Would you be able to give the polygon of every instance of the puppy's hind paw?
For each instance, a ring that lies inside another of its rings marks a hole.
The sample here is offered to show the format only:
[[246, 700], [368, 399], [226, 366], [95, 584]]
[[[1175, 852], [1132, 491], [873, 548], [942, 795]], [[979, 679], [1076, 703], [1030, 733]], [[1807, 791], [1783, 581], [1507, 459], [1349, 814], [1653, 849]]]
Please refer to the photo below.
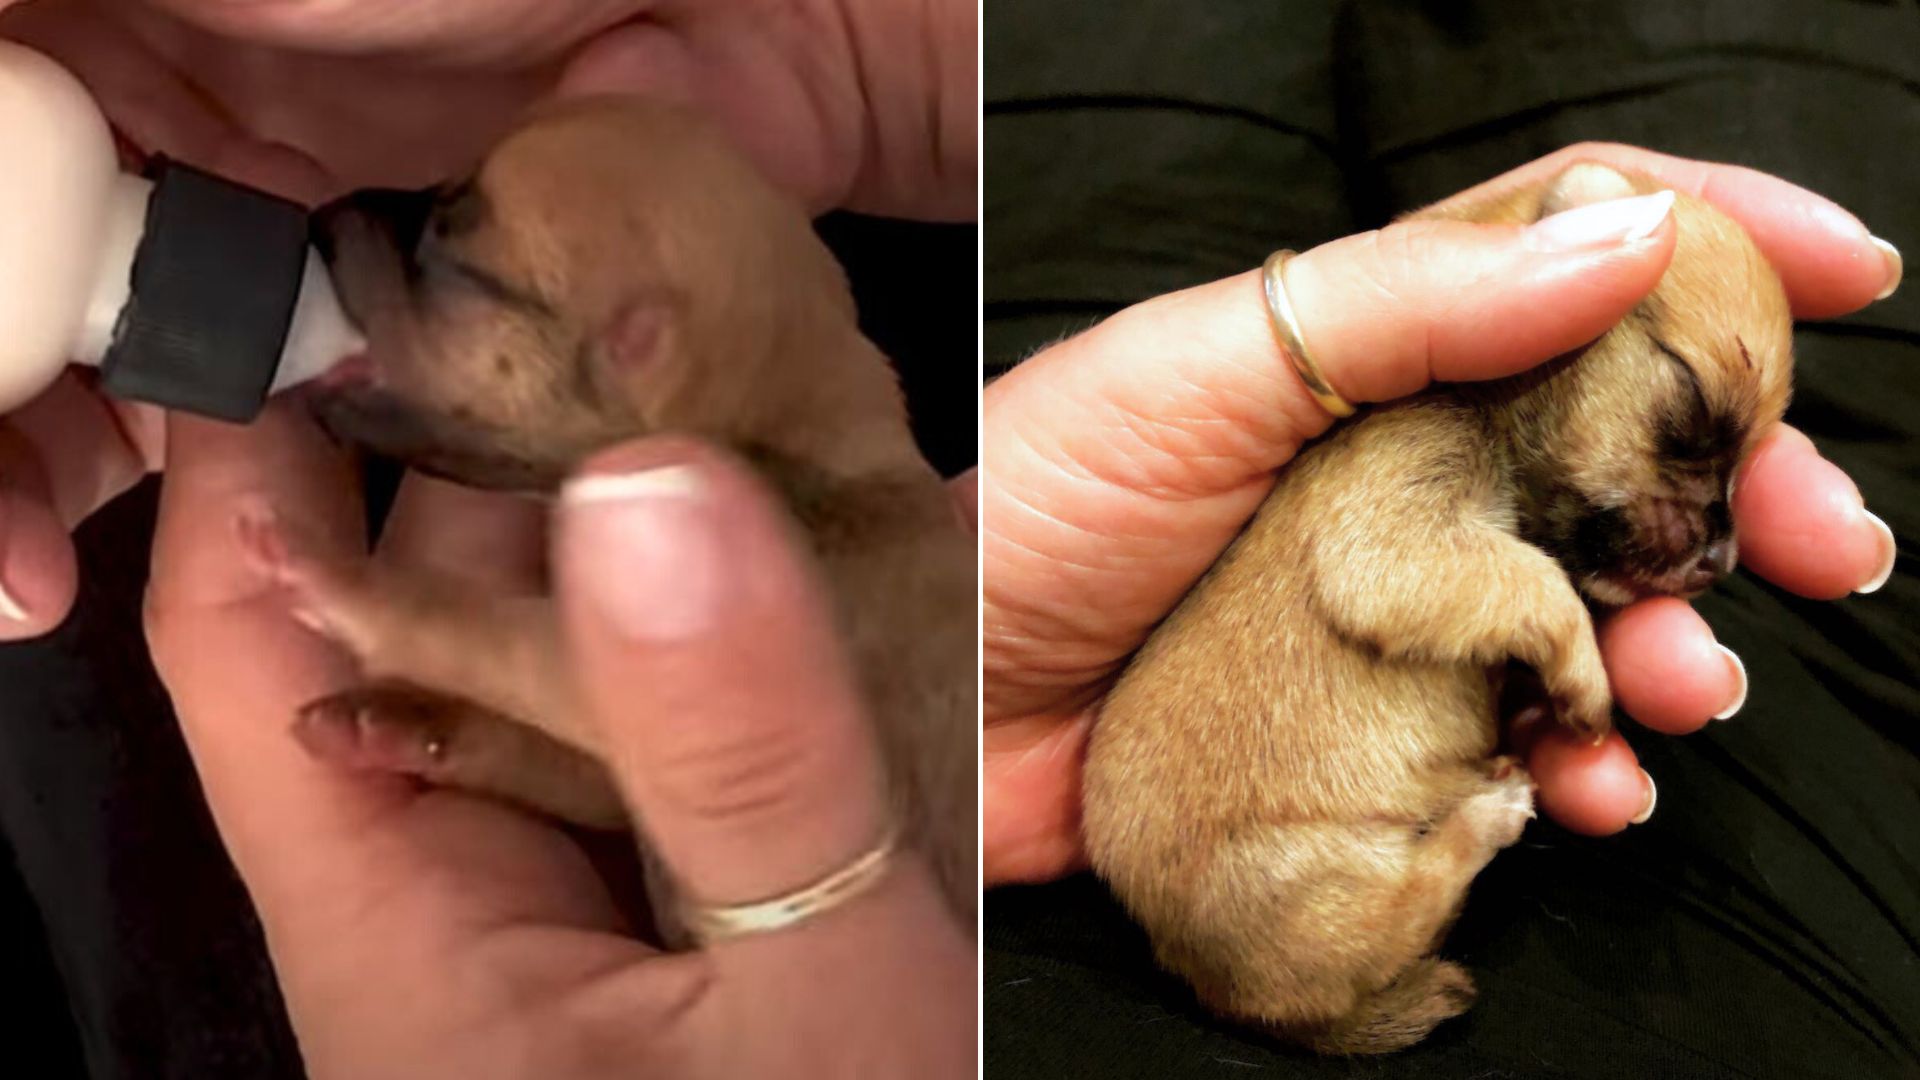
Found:
[[1488, 760], [1486, 770], [1488, 778], [1495, 781], [1505, 781], [1517, 775], [1526, 785], [1529, 791], [1533, 790], [1537, 787], [1527, 772], [1523, 761], [1520, 757], [1510, 754], [1502, 754]]
[[1308, 1037], [1307, 1043], [1321, 1053], [1340, 1055], [1382, 1054], [1407, 1048], [1425, 1038], [1436, 1025], [1469, 1009], [1476, 995], [1471, 976], [1458, 965], [1428, 956], [1417, 961], [1387, 985], [1361, 1001], [1350, 1014]]
[[1535, 786], [1529, 773], [1514, 758], [1499, 758], [1490, 763], [1490, 769], [1499, 773], [1487, 786], [1461, 803], [1457, 812], [1488, 847], [1494, 849], [1504, 848], [1517, 841], [1528, 821], [1535, 818], [1534, 795]]

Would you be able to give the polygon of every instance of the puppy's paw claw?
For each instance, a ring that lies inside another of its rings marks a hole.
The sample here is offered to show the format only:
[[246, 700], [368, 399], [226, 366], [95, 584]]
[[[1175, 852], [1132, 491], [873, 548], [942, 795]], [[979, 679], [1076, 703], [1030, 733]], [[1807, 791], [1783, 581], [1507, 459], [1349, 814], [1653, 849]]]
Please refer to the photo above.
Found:
[[1556, 716], [1562, 724], [1591, 743], [1597, 745], [1605, 740], [1612, 728], [1610, 708], [1595, 710], [1591, 708], [1582, 709], [1555, 701]]
[[1602, 741], [1611, 729], [1612, 698], [1605, 679], [1604, 668], [1587, 677], [1569, 678], [1548, 685], [1551, 706], [1557, 722], [1595, 743]]

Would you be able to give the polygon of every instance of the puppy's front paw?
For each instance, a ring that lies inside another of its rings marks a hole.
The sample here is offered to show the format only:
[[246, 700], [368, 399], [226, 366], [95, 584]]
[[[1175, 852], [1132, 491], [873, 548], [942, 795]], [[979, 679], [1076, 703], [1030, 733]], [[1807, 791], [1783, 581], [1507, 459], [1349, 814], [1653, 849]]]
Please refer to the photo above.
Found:
[[325, 555], [312, 537], [267, 506], [254, 506], [242, 511], [234, 523], [242, 555], [257, 574], [282, 589], [287, 594], [289, 615], [303, 626], [363, 657], [361, 634], [356, 636], [354, 614], [360, 578], [359, 569], [350, 561]]
[[1578, 630], [1565, 645], [1555, 651], [1552, 663], [1540, 673], [1557, 721], [1592, 741], [1598, 742], [1611, 728], [1612, 700], [1606, 672], [1590, 624], [1583, 618]]
[[535, 728], [487, 710], [471, 702], [396, 680], [375, 680], [311, 702], [299, 710], [292, 734], [315, 759], [349, 770], [410, 776], [435, 785], [501, 798], [574, 823], [595, 828], [627, 829], [631, 820], [617, 789], [597, 760], [549, 738]]

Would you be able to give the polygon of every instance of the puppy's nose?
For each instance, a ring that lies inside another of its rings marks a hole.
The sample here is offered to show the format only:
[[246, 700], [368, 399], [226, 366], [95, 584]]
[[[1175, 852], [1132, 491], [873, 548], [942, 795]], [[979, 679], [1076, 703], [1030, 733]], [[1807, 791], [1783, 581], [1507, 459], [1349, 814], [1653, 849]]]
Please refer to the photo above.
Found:
[[324, 205], [313, 212], [310, 229], [314, 243], [324, 258], [331, 260], [333, 241], [344, 218], [357, 217], [375, 224], [387, 232], [400, 252], [411, 253], [416, 247], [431, 215], [436, 195], [435, 188], [412, 190], [370, 188], [358, 190]]
[[1730, 537], [1723, 537], [1710, 544], [1686, 574], [1685, 585], [1689, 593], [1703, 591], [1732, 571], [1736, 560], [1737, 550], [1734, 540]]

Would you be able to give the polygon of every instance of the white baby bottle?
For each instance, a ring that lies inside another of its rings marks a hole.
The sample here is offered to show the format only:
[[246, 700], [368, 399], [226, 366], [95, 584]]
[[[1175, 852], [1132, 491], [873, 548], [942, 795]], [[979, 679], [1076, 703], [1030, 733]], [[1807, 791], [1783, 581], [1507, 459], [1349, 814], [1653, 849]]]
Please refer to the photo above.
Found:
[[83, 85], [54, 61], [21, 45], [0, 40], [0, 415], [39, 394], [69, 362], [98, 366], [106, 393], [238, 422], [253, 418], [270, 394], [317, 376], [365, 344], [341, 309], [326, 268], [308, 244], [307, 212], [298, 205], [172, 161], [157, 159], [145, 177], [121, 173], [110, 128]]

